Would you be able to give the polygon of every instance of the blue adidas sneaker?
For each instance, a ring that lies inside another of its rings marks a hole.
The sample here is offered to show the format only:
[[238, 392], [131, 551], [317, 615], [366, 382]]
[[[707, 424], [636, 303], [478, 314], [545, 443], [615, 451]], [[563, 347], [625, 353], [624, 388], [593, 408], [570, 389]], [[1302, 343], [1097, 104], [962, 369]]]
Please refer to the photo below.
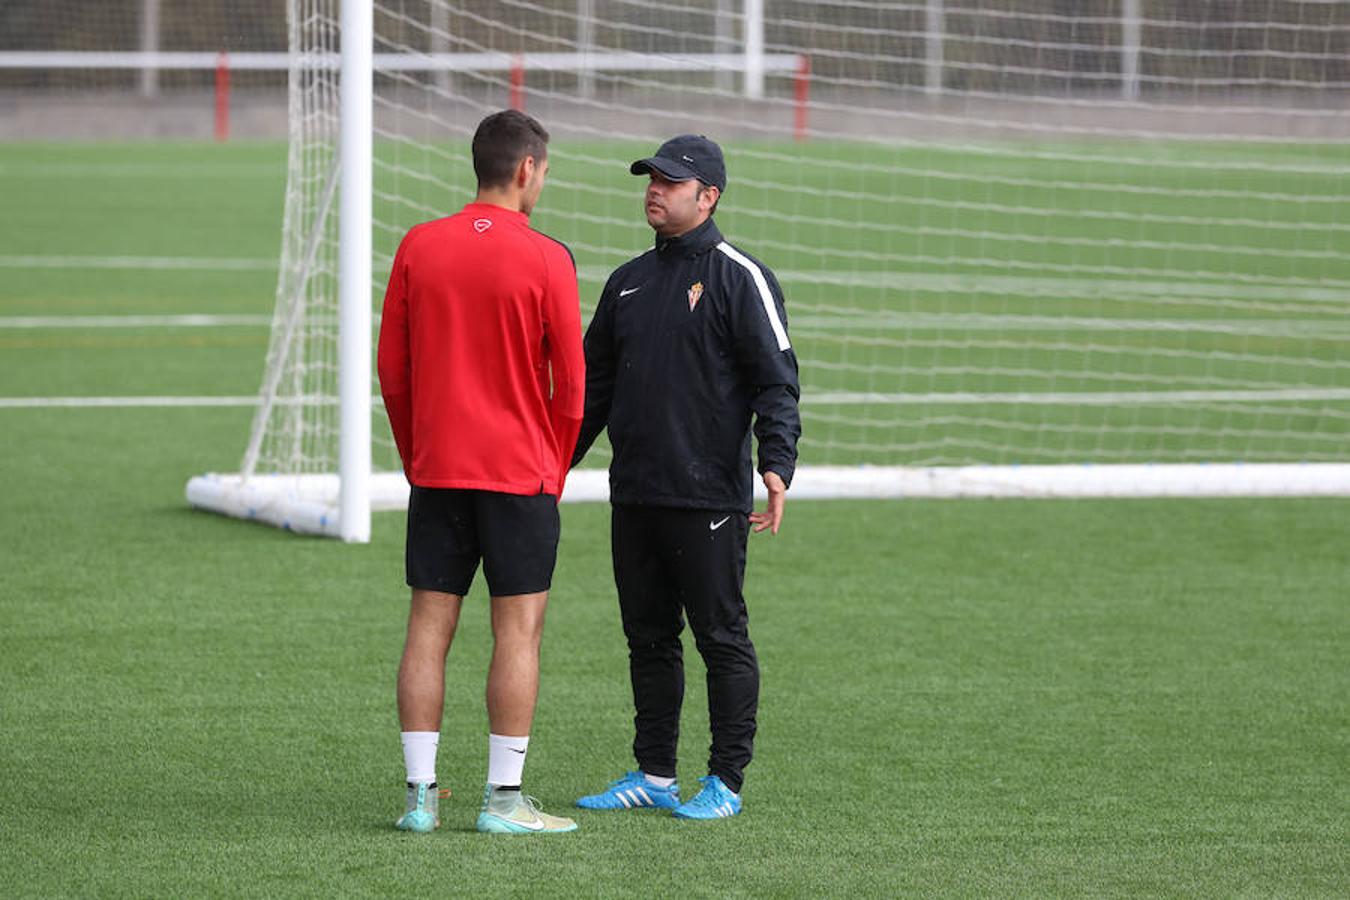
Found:
[[699, 779], [704, 786], [695, 797], [674, 809], [673, 813], [675, 817], [686, 819], [715, 819], [738, 815], [742, 808], [742, 801], [740, 795], [731, 791], [717, 775], [710, 775]]
[[621, 778], [613, 782], [601, 793], [584, 796], [577, 800], [576, 805], [581, 808], [597, 810], [610, 810], [646, 808], [674, 809], [680, 805], [678, 782], [672, 784], [668, 787], [660, 787], [648, 780], [642, 771], [630, 771]]

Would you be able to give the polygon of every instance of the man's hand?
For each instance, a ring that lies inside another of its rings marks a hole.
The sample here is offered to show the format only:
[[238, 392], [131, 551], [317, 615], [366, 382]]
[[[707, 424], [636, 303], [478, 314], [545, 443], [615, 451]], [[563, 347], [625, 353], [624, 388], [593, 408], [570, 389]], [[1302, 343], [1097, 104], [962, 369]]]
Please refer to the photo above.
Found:
[[768, 492], [768, 502], [764, 512], [752, 512], [749, 517], [750, 522], [754, 525], [753, 532], [758, 533], [770, 528], [772, 534], [778, 534], [784, 510], [786, 487], [782, 479], [776, 472], [766, 471], [763, 475], [763, 482]]

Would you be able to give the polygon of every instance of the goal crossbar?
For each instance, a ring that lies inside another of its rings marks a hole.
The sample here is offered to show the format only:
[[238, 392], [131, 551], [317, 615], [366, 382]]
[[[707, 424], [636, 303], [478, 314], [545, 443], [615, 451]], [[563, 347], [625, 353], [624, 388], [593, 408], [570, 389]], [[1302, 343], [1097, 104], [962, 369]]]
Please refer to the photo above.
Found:
[[[737, 72], [747, 69], [747, 55], [740, 53], [643, 54], [628, 52], [531, 52], [519, 53], [484, 52], [478, 53], [373, 53], [371, 62], [376, 72], [463, 72], [508, 71], [519, 68], [531, 71], [568, 72], [588, 71]], [[341, 67], [339, 53], [298, 54], [259, 52], [224, 53], [196, 52], [0, 51], [0, 69], [110, 69], [215, 70], [224, 55], [231, 69], [257, 71], [284, 71], [289, 69], [335, 71]], [[798, 72], [803, 65], [804, 55], [768, 53], [759, 58], [762, 71]]]

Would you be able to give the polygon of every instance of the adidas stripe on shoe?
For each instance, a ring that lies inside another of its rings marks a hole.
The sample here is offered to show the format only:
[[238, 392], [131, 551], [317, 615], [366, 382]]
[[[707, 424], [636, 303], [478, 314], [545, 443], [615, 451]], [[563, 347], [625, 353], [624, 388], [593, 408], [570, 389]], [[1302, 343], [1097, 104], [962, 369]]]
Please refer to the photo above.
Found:
[[704, 786], [694, 798], [674, 809], [673, 814], [677, 818], [705, 820], [731, 817], [739, 814], [742, 808], [742, 801], [740, 795], [731, 791], [717, 775], [710, 775], [699, 779]]
[[581, 808], [596, 810], [613, 810], [646, 808], [673, 809], [681, 804], [677, 782], [667, 787], [661, 787], [648, 780], [642, 771], [631, 771], [612, 783], [602, 792], [577, 799], [576, 805]]

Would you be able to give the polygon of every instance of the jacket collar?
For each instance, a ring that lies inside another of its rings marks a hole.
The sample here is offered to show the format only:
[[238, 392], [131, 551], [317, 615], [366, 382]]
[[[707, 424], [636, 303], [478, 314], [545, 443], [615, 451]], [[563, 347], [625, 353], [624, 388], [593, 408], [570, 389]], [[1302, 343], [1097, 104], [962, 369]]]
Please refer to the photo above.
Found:
[[700, 225], [691, 231], [677, 237], [667, 239], [657, 234], [654, 247], [661, 256], [682, 257], [692, 257], [704, 252], [722, 242], [723, 237], [712, 218], [710, 217]]

